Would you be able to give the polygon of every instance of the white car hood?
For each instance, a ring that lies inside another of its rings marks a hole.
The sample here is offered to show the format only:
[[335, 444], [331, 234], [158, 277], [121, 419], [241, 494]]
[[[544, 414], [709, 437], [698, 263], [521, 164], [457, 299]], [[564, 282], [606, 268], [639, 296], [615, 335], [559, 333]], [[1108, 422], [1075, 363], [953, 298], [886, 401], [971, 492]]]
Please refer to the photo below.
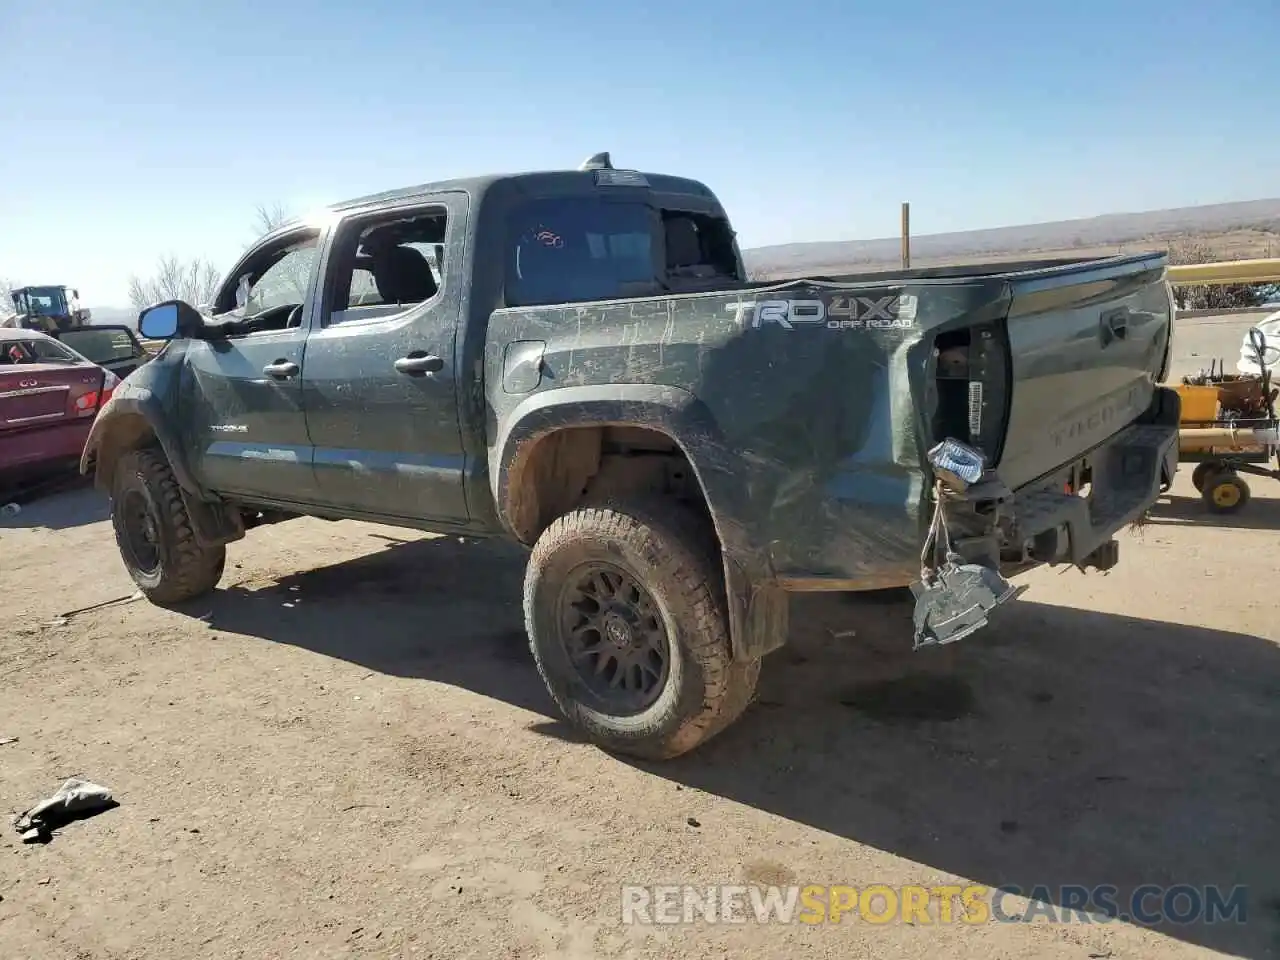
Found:
[[[1252, 327], [1260, 330], [1266, 338], [1265, 358], [1268, 369], [1280, 374], [1280, 310], [1267, 315]], [[1242, 342], [1237, 368], [1239, 373], [1247, 375], [1257, 375], [1261, 372], [1247, 331]]]

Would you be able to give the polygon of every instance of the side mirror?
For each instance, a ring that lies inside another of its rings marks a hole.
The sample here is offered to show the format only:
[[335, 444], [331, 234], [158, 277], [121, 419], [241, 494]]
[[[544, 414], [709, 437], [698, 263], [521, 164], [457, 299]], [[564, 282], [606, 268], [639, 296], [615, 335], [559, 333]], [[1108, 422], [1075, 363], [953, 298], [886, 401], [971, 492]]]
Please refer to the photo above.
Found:
[[138, 326], [139, 332], [143, 338], [151, 340], [168, 340], [178, 337], [186, 338], [194, 336], [204, 325], [203, 320], [198, 312], [188, 304], [180, 300], [172, 300], [149, 307], [140, 312]]

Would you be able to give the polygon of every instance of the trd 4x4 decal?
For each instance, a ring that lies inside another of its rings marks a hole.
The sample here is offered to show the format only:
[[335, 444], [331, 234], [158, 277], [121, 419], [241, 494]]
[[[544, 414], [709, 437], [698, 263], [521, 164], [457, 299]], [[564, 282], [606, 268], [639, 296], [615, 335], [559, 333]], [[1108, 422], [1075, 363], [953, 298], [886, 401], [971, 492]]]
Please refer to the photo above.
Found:
[[776, 324], [788, 330], [810, 326], [820, 326], [832, 329], [892, 329], [913, 327], [916, 318], [917, 298], [912, 294], [880, 296], [834, 296], [829, 302], [819, 299], [786, 299], [746, 301], [725, 305], [725, 309], [735, 312], [735, 321], [744, 327], [757, 329], [766, 324]]

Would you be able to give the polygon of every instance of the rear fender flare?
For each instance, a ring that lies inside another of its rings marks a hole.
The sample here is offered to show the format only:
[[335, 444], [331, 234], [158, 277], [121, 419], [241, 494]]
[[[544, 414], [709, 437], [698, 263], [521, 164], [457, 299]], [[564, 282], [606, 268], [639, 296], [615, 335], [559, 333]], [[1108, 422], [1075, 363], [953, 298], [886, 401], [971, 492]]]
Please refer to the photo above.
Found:
[[705, 499], [721, 546], [733, 653], [739, 659], [755, 659], [785, 643], [787, 623], [787, 595], [777, 583], [766, 546], [754, 535], [746, 500], [748, 465], [730, 449], [706, 405], [684, 389], [659, 385], [631, 384], [621, 385], [567, 387], [538, 393], [526, 398], [501, 418], [490, 454], [489, 474], [499, 517], [507, 530], [516, 536], [510, 510], [513, 480], [517, 480], [523, 451], [557, 430], [575, 427], [618, 425], [644, 427], [667, 435], [688, 460]]

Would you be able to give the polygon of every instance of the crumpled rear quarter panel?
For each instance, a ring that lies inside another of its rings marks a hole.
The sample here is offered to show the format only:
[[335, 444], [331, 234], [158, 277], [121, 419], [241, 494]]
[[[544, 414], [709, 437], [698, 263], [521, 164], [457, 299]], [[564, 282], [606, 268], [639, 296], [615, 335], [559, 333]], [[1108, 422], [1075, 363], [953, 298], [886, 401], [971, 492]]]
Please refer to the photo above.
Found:
[[[921, 341], [931, 330], [1007, 308], [1003, 283], [978, 282], [928, 286], [800, 282], [734, 292], [551, 307], [499, 309], [490, 318], [485, 365], [486, 392], [492, 413], [490, 442], [505, 433], [530, 395], [572, 387], [647, 384], [672, 387], [675, 401], [702, 408], [689, 418], [709, 427], [675, 439], [682, 444], [704, 483], [718, 526], [732, 526], [753, 549], [766, 553], [775, 575], [801, 587], [843, 589], [907, 583], [918, 571], [923, 521], [922, 426], [931, 398], [921, 391], [929, 346]], [[504, 387], [504, 355], [524, 353], [543, 343], [540, 376], [510, 370]], [[708, 483], [712, 472], [732, 482]]]

